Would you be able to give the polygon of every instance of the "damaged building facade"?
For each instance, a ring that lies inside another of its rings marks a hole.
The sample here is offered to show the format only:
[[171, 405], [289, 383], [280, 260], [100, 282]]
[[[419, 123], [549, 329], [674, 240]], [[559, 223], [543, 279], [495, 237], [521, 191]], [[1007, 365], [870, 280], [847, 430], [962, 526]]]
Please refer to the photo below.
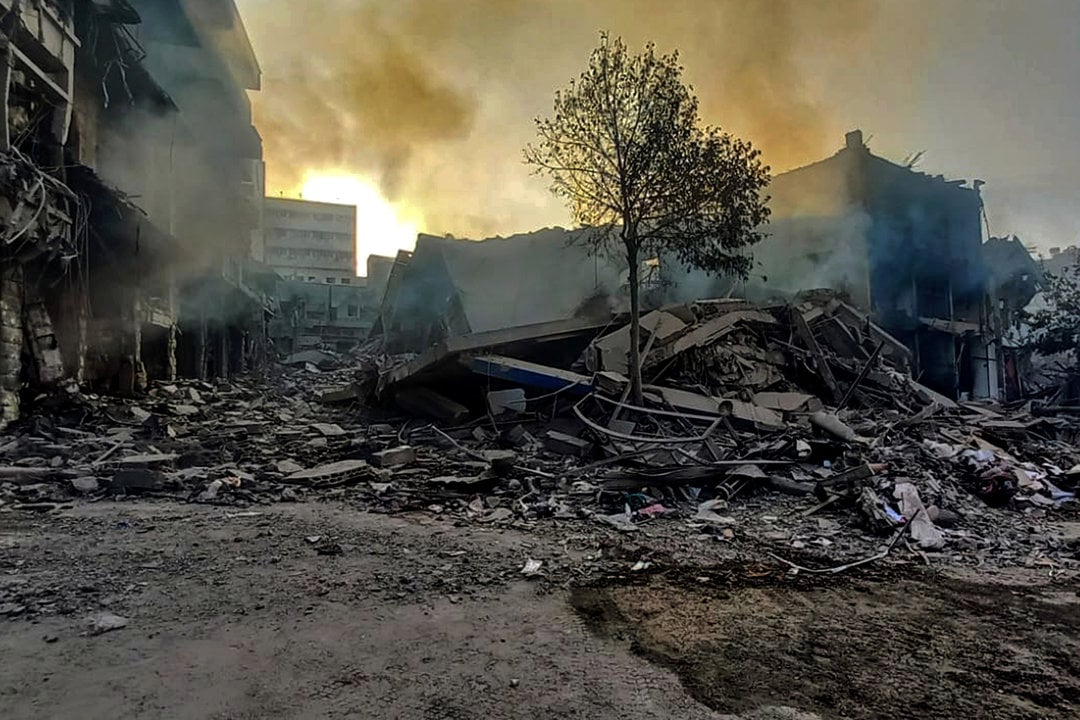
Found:
[[[765, 239], [753, 248], [754, 266], [750, 280], [743, 284], [684, 267], [673, 258], [658, 257], [642, 268], [643, 310], [710, 298], [739, 297], [753, 301], [787, 301], [811, 291], [827, 289], [838, 293], [852, 308], [871, 317], [910, 351], [910, 372], [924, 384], [950, 398], [999, 398], [1011, 383], [1002, 373], [1002, 313], [996, 310], [1000, 285], [988, 270], [982, 230], [983, 206], [978, 186], [928, 175], [876, 156], [866, 147], [860, 130], [848, 133], [845, 147], [831, 157], [774, 177], [769, 189], [772, 216]], [[419, 352], [456, 337], [467, 337], [514, 328], [524, 337], [530, 327], [541, 337], [558, 322], [605, 324], [627, 310], [627, 273], [619, 258], [594, 254], [579, 232], [555, 229], [476, 242], [420, 234], [414, 253], [401, 252], [393, 261], [378, 257], [380, 268], [389, 267], [374, 334], [383, 337], [390, 352]], [[840, 322], [827, 322], [822, 332], [846, 335]]]
[[596, 254], [583, 240], [583, 232], [551, 228], [532, 233], [475, 241], [421, 234], [412, 253], [400, 252], [388, 271], [375, 334], [383, 337], [392, 351], [419, 351], [452, 337], [492, 332], [512, 328], [538, 327], [566, 321], [583, 327], [607, 324], [614, 314], [628, 310], [626, 287], [628, 272], [619, 258]]
[[71, 381], [110, 391], [134, 392], [153, 380], [228, 374], [251, 363], [264, 339], [270, 304], [260, 287], [268, 273], [252, 258], [258, 249], [263, 178], [261, 140], [252, 126], [247, 89], [258, 89], [259, 69], [232, 0], [2, 0], [0, 6], [7, 68], [0, 138], [0, 213], [4, 236], [0, 296], [0, 393], [4, 422], [18, 418], [20, 391]]
[[818, 288], [830, 288], [844, 293], [855, 307], [873, 314], [880, 324], [912, 350], [912, 374], [947, 396], [998, 397], [999, 387], [999, 348], [987, 306], [988, 296], [987, 275], [982, 256], [982, 201], [977, 187], [921, 173], [871, 154], [858, 130], [846, 136], [846, 146], [830, 158], [776, 176], [770, 186], [772, 215], [768, 238], [754, 248], [755, 271], [744, 291], [748, 297], [788, 296]]
[[322, 347], [342, 351], [350, 349], [365, 339], [372, 328], [376, 305], [366, 285], [366, 278], [357, 276], [356, 243], [357, 206], [280, 197], [268, 197], [264, 199], [263, 230], [266, 263], [276, 274], [274, 294], [278, 311], [270, 325], [269, 332], [276, 352], [287, 353]]

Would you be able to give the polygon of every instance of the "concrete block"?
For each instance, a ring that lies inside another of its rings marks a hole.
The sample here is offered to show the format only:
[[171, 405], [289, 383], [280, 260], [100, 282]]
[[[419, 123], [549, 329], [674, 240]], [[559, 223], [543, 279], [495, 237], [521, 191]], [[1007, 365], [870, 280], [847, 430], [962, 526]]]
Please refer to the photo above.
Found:
[[513, 389], [492, 391], [487, 393], [486, 398], [488, 407], [493, 415], [499, 415], [508, 412], [521, 413], [526, 411], [526, 398], [524, 389], [518, 388]]
[[284, 481], [312, 486], [327, 485], [338, 485], [354, 482], [366, 478], [370, 479], [378, 477], [373, 468], [366, 462], [362, 460], [344, 460], [295, 473], [284, 478]]
[[378, 467], [395, 467], [409, 464], [416, 461], [416, 454], [414, 449], [409, 446], [399, 446], [374, 453], [372, 457], [372, 462]]
[[452, 423], [459, 422], [469, 415], [468, 409], [460, 404], [428, 388], [422, 387], [410, 387], [399, 391], [395, 397], [396, 403], [405, 411], [413, 414], [429, 417], [444, 422]]
[[581, 457], [588, 455], [592, 448], [592, 443], [576, 437], [552, 430], [545, 433], [545, 446], [551, 451], [559, 454], [576, 456]]
[[324, 437], [340, 437], [346, 435], [346, 431], [338, 425], [333, 423], [317, 423], [310, 426]]
[[158, 490], [164, 487], [165, 477], [161, 472], [147, 468], [124, 468], [115, 473], [112, 480], [112, 487], [130, 490]]

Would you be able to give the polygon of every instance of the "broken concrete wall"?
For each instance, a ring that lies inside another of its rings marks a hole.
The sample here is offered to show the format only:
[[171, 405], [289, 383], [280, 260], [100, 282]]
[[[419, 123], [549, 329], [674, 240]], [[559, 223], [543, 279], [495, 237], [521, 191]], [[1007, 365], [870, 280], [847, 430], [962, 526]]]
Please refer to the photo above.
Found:
[[289, 353], [325, 344], [340, 351], [347, 351], [367, 338], [378, 312], [378, 305], [367, 287], [360, 285], [339, 285], [305, 282], [294, 280], [280, 280], [276, 285], [275, 295], [282, 311], [270, 324], [270, 334], [279, 352]]
[[861, 180], [860, 157], [853, 152], [842, 151], [833, 157], [774, 177], [769, 189], [772, 217], [767, 229], [768, 237], [753, 248], [754, 266], [745, 291], [746, 296], [757, 299], [793, 296], [801, 291], [822, 288], [828, 288], [844, 292], [853, 304], [865, 311], [871, 310], [871, 297], [868, 237], [871, 222], [861, 204], [859, 189]]
[[445, 337], [546, 323], [570, 318], [608, 317], [627, 308], [625, 262], [616, 256], [597, 254], [584, 242], [584, 232], [550, 228], [533, 233], [476, 241], [420, 235], [413, 255], [397, 279], [391, 278], [392, 296], [389, 289], [380, 322], [389, 342], [403, 350], [422, 350]]
[[[855, 306], [874, 315], [884, 328], [905, 342], [914, 353], [915, 374], [925, 372], [933, 388], [951, 397], [974, 390], [974, 373], [987, 371], [986, 343], [994, 338], [986, 317], [986, 276], [981, 253], [981, 200], [977, 191], [958, 182], [932, 177], [873, 155], [864, 143], [861, 132], [855, 130], [846, 137], [846, 146], [832, 157], [776, 177], [770, 188], [773, 217], [768, 230], [771, 236], [755, 248], [755, 269], [744, 293], [756, 299], [824, 287], [844, 292]], [[972, 347], [983, 360], [975, 362]]]
[[21, 357], [23, 349], [22, 314], [23, 305], [22, 268], [16, 265], [8, 265], [0, 269], [0, 429], [19, 417], [19, 391], [21, 383], [22, 368]]

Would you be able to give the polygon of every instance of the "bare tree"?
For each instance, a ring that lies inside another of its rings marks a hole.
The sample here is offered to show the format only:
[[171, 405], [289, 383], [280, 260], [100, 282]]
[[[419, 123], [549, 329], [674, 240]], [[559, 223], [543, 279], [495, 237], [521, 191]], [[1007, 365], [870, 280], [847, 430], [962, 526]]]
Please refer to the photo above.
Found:
[[761, 230], [770, 215], [763, 192], [769, 181], [769, 168], [760, 161], [760, 153], [748, 143], [701, 123], [698, 101], [683, 79], [677, 52], [659, 57], [651, 43], [639, 54], [631, 54], [622, 40], [603, 34], [585, 72], [564, 91], [556, 92], [553, 117], [536, 119], [538, 141], [525, 147], [526, 162], [551, 179], [553, 193], [566, 200], [576, 224], [594, 229], [586, 236], [597, 248], [621, 246], [628, 264], [631, 319], [630, 360], [632, 396], [637, 404], [642, 401], [639, 277], [642, 262], [658, 256], [675, 259], [691, 267], [746, 278], [752, 263], [747, 249], [763, 237]]

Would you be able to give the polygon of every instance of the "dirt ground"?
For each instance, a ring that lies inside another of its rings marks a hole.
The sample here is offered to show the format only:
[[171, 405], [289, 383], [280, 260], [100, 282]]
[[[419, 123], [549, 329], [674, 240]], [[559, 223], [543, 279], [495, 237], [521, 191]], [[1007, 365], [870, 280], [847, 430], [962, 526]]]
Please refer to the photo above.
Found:
[[[632, 574], [628, 560], [618, 578], [595, 559], [620, 555], [587, 532], [530, 533], [363, 513], [328, 503], [268, 506], [250, 512], [170, 503], [101, 503], [80, 505], [59, 515], [0, 514], [0, 682], [0, 717], [23, 718], [714, 718], [916, 717], [1075, 718], [1080, 701], [1080, 653], [1077, 585], [1050, 581], [1043, 570], [1019, 573], [1007, 584], [882, 568], [858, 577], [789, 577], [775, 567], [741, 564], [665, 567]], [[87, 617], [106, 610], [129, 619], [128, 627], [98, 635], [87, 634]], [[543, 560], [542, 577], [526, 579], [520, 570], [528, 558]]]

